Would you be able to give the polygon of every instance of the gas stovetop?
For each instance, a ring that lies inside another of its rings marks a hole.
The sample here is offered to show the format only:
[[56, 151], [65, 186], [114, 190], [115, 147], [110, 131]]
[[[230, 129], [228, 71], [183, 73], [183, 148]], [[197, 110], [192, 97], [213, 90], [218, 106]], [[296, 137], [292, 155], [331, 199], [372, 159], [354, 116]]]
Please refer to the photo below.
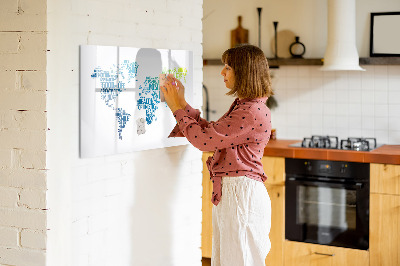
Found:
[[293, 147], [314, 148], [334, 149], [345, 150], [366, 151], [370, 151], [378, 147], [383, 145], [377, 145], [376, 138], [348, 137], [350, 138], [339, 140], [338, 136], [323, 136], [313, 135], [312, 137], [308, 137], [304, 138], [302, 142], [297, 143], [289, 145]]

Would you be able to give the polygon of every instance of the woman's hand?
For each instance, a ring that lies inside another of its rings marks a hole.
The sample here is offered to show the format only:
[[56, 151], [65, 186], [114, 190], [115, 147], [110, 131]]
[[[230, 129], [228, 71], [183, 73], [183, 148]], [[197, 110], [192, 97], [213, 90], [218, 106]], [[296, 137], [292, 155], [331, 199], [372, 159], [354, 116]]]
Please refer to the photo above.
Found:
[[180, 80], [175, 78], [176, 77], [170, 76], [168, 76], [172, 78], [174, 82], [178, 85], [178, 95], [180, 103], [180, 105], [184, 108], [186, 107], [187, 103], [185, 99], [185, 89], [183, 85]]
[[162, 91], [164, 95], [166, 103], [173, 113], [177, 110], [180, 109], [184, 109], [186, 105], [186, 100], [185, 102], [184, 96], [182, 98], [182, 93], [184, 94], [184, 89], [181, 89], [181, 87], [184, 88], [182, 84], [177, 79], [172, 77], [168, 75], [165, 83], [164, 86], [159, 86]]

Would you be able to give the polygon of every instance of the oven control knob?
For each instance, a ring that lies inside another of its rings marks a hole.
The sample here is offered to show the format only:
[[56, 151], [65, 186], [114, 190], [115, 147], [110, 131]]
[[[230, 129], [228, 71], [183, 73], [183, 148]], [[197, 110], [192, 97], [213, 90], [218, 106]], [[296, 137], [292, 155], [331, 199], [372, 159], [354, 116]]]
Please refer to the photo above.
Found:
[[311, 162], [305, 162], [305, 166], [307, 171], [311, 171], [312, 169]]
[[341, 174], [344, 174], [345, 173], [347, 168], [347, 164], [342, 164], [340, 171]]

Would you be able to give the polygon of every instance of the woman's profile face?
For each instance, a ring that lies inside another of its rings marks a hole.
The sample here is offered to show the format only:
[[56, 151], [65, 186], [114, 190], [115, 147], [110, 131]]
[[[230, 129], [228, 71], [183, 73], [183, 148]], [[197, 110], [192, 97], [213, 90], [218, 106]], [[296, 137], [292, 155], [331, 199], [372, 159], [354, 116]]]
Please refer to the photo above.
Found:
[[232, 89], [234, 88], [235, 81], [235, 77], [233, 69], [228, 65], [226, 63], [223, 69], [222, 68], [221, 75], [223, 76], [225, 85], [227, 88]]

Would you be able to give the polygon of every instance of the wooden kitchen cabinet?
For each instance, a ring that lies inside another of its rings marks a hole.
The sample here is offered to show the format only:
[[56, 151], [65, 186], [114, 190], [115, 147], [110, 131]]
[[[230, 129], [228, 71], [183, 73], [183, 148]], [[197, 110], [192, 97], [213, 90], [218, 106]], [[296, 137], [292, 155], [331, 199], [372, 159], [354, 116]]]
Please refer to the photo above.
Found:
[[370, 176], [371, 182], [370, 209], [370, 266], [383, 266], [400, 265], [400, 183], [400, 165], [378, 164], [370, 164], [371, 172]]
[[262, 159], [263, 168], [268, 178], [265, 183], [271, 202], [271, 230], [269, 235], [271, 243], [271, 249], [266, 259], [266, 266], [270, 266], [283, 265], [284, 236], [285, 234], [285, 187], [284, 188], [285, 180], [285, 158], [281, 157], [276, 157], [264, 156]]
[[[284, 235], [284, 182], [285, 178], [284, 171], [284, 165], [285, 159], [282, 157], [263, 157], [262, 161], [266, 174], [268, 178], [265, 184], [266, 187], [271, 200], [272, 210], [272, 216], [270, 238], [272, 247], [266, 259], [266, 266], [272, 266], [283, 265]], [[211, 152], [205, 152], [203, 155], [203, 179], [202, 210], [202, 257], [210, 258], [212, 254], [212, 205], [211, 201], [212, 189], [212, 185], [207, 167], [206, 162], [209, 156], [213, 156]]]
[[345, 248], [313, 244], [290, 241], [286, 240], [284, 244], [285, 248], [284, 249], [285, 254], [284, 265], [287, 266], [355, 266], [365, 266], [369, 265], [369, 255], [368, 251]]
[[265, 184], [271, 201], [271, 228], [269, 236], [271, 243], [271, 249], [268, 254], [266, 258], [266, 266], [270, 266], [283, 265], [284, 236], [285, 234], [285, 224], [284, 220], [285, 216], [284, 209], [285, 211], [285, 204], [284, 200], [285, 196], [285, 187], [283, 186], [271, 185]]
[[202, 184], [203, 188], [202, 197], [202, 230], [201, 241], [202, 257], [211, 258], [212, 252], [212, 207], [213, 205], [211, 201], [212, 191], [212, 183], [210, 180], [210, 175], [206, 163], [208, 157], [214, 154], [210, 152], [204, 152], [202, 156], [203, 166], [203, 179]]
[[378, 193], [396, 195], [400, 195], [400, 165], [382, 164], [378, 164], [370, 163], [370, 189], [371, 193]]

